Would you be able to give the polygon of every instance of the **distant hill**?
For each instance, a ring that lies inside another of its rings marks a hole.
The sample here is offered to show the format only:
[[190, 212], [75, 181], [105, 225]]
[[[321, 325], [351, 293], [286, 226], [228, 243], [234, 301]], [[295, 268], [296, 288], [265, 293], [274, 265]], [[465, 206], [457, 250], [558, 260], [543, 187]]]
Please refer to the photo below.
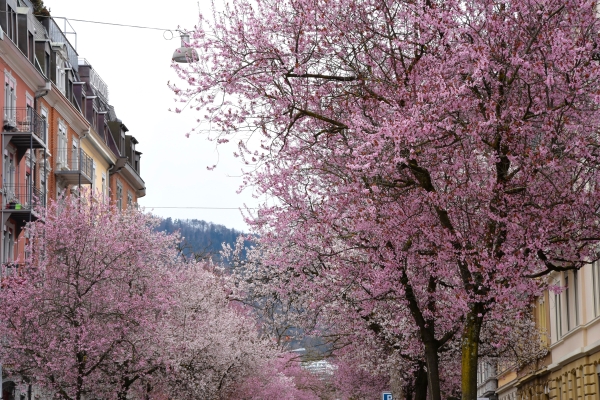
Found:
[[195, 219], [183, 219], [185, 220], [167, 218], [162, 220], [157, 229], [159, 231], [165, 231], [169, 233], [179, 232], [184, 239], [185, 248], [183, 253], [188, 256], [193, 253], [202, 254], [209, 254], [217, 257], [222, 248], [222, 243], [227, 243], [233, 247], [238, 236], [244, 234], [244, 232], [228, 228], [222, 225]]

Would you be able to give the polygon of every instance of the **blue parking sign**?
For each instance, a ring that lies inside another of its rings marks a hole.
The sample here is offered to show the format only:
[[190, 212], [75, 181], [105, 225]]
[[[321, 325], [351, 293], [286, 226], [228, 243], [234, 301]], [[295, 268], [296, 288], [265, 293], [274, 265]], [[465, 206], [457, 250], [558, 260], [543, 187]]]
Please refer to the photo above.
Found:
[[392, 393], [390, 392], [383, 392], [382, 395], [382, 400], [393, 400]]

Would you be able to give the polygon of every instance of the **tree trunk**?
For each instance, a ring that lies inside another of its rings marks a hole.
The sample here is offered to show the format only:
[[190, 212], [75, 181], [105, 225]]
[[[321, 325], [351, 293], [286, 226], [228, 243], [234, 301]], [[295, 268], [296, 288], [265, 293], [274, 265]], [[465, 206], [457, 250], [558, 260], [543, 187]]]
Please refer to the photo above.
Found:
[[425, 350], [427, 373], [427, 379], [430, 397], [429, 396], [430, 400], [441, 400], [441, 394], [439, 374], [439, 367], [438, 348], [433, 343], [427, 342], [425, 344]]
[[478, 347], [483, 318], [484, 309], [482, 304], [476, 303], [468, 314], [465, 327], [463, 334], [461, 347], [462, 355], [462, 363], [461, 367], [462, 377], [461, 382], [462, 396], [462, 400], [476, 400], [477, 396], [477, 374], [478, 352]]
[[390, 372], [390, 381], [389, 386], [394, 400], [398, 399], [399, 400], [405, 400], [408, 398], [405, 389], [404, 391], [405, 381], [401, 378], [400, 373], [397, 369], [392, 369]]
[[428, 379], [427, 374], [422, 364], [420, 364], [419, 368], [416, 373], [415, 381], [414, 386], [414, 400], [427, 400]]
[[127, 398], [128, 390], [122, 388], [117, 394], [117, 400], [126, 400]]

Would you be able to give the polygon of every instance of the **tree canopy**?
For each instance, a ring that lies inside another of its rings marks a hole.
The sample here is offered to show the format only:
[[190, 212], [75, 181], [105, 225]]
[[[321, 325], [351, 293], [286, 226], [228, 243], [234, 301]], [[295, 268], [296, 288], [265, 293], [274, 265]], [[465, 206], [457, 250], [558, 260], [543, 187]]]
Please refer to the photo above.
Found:
[[[175, 65], [184, 85], [170, 85], [180, 100], [191, 102], [200, 113], [198, 131], [208, 127], [210, 138], [218, 142], [237, 141], [237, 154], [247, 165], [246, 183], [276, 201], [263, 205], [252, 222], [262, 244], [271, 248], [265, 262], [288, 274], [287, 287], [311, 293], [312, 300], [374, 328], [395, 345], [419, 353], [426, 364], [431, 399], [441, 399], [444, 385], [438, 366], [445, 349], [458, 336], [463, 400], [476, 398], [476, 368], [486, 324], [512, 325], [506, 321], [508, 308], [525, 309], [546, 285], [543, 276], [551, 272], [577, 268], [598, 259], [600, 192], [600, 156], [599, 123], [600, 67], [596, 60], [598, 31], [595, 2], [585, 0], [503, 1], [293, 0], [232, 0], [223, 11], [213, 10], [212, 20], [202, 18], [192, 37], [200, 59], [187, 66]], [[500, 338], [488, 344], [500, 347]]]

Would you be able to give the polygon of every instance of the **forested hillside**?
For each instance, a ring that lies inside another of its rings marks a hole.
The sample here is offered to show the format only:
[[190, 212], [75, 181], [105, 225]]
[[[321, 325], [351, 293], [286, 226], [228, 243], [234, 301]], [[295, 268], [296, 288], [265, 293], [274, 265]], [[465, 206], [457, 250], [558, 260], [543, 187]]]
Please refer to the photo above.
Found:
[[237, 230], [228, 228], [222, 225], [195, 219], [174, 220], [170, 217], [162, 220], [158, 228], [159, 231], [165, 231], [170, 233], [179, 232], [184, 239], [184, 254], [189, 255], [193, 253], [200, 254], [209, 254], [213, 256], [217, 255], [222, 248], [223, 243], [230, 244], [233, 248], [237, 237], [244, 233]]

